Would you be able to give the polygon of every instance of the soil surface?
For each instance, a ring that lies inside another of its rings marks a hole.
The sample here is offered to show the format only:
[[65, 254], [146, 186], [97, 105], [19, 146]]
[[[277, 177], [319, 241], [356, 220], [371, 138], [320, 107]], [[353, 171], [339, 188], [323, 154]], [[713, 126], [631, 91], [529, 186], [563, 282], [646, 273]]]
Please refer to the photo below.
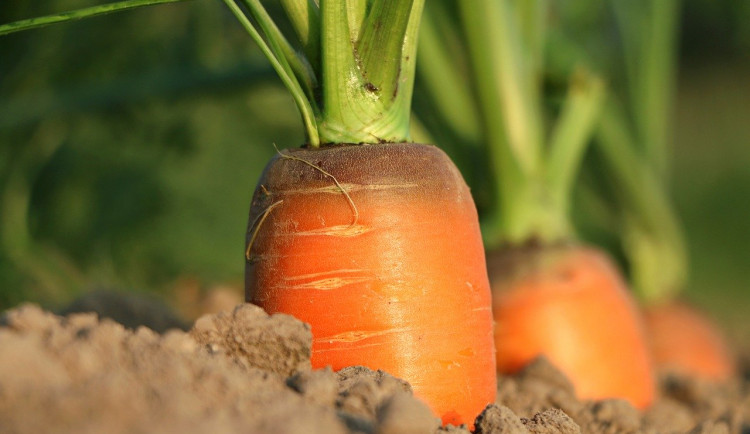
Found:
[[[442, 427], [425, 405], [412, 396], [410, 384], [380, 371], [354, 366], [338, 372], [310, 369], [311, 334], [308, 326], [288, 315], [268, 315], [256, 306], [242, 303], [232, 311], [200, 317], [188, 331], [173, 328], [161, 335], [143, 326], [132, 330], [110, 319], [100, 319], [95, 313], [76, 313], [61, 317], [29, 304], [4, 313], [0, 323], [0, 433], [146, 433], [255, 433], [469, 433], [468, 427]], [[738, 378], [728, 384], [712, 384], [673, 375], [662, 375], [659, 401], [643, 414], [621, 400], [583, 402], [576, 399], [570, 381], [543, 359], [537, 360], [516, 376], [500, 378], [496, 403], [488, 406], [477, 419], [475, 433], [750, 433], [750, 397], [746, 379]]]

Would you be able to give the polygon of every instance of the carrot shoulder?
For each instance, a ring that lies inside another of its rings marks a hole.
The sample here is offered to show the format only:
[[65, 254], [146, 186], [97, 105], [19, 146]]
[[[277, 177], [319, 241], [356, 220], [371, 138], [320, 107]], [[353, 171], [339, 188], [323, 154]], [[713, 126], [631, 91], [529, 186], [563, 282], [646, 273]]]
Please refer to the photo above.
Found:
[[494, 402], [496, 384], [490, 294], [476, 211], [468, 189], [457, 170], [444, 153], [433, 146], [410, 144], [380, 144], [286, 151], [270, 162], [261, 179], [253, 200], [248, 230], [247, 300], [264, 307], [268, 312], [285, 312], [311, 324], [314, 337], [312, 363], [317, 368], [328, 366], [337, 369], [356, 364], [384, 370], [411, 382], [416, 395], [426, 401], [445, 423], [471, 423], [488, 403]]

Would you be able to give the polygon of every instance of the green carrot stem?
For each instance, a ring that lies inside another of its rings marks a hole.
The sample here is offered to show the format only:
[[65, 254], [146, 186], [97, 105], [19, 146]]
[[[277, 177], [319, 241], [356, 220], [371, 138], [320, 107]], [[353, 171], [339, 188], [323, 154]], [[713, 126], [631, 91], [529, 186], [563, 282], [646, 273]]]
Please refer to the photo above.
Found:
[[359, 73], [350, 36], [346, 1], [340, 0], [324, 0], [320, 3], [321, 13], [321, 60], [322, 66], [321, 83], [324, 88], [323, 97], [324, 116], [331, 119], [325, 119], [321, 126], [324, 142], [335, 141], [340, 137], [346, 142], [356, 143], [362, 131], [356, 131], [348, 124], [355, 124], [357, 120], [365, 117], [367, 109], [361, 109], [357, 103], [367, 101], [368, 97], [364, 81]]
[[314, 0], [280, 0], [281, 4], [290, 20], [304, 51], [306, 57], [316, 75], [320, 75], [320, 12]]
[[523, 53], [527, 67], [527, 72], [532, 79], [527, 81], [532, 85], [529, 90], [531, 97], [538, 101], [541, 99], [541, 90], [538, 84], [543, 74], [544, 68], [544, 60], [546, 43], [549, 0], [525, 0], [516, 3], [518, 22], [521, 23], [521, 30], [523, 34], [523, 40], [526, 41], [526, 48]]
[[584, 70], [578, 70], [572, 77], [566, 100], [563, 106], [562, 113], [551, 134], [549, 152], [547, 159], [546, 173], [552, 204], [551, 209], [559, 210], [562, 215], [569, 215], [572, 188], [587, 145], [591, 139], [604, 102], [604, 85], [602, 79]]
[[514, 159], [523, 171], [530, 176], [537, 175], [541, 165], [541, 149], [543, 136], [540, 107], [535, 96], [539, 93], [530, 91], [539, 84], [528, 69], [523, 52], [525, 44], [508, 0], [477, 0], [460, 2], [463, 25], [472, 56], [475, 72], [475, 80], [479, 83], [486, 83], [485, 87], [492, 93], [480, 95], [487, 100], [492, 100], [499, 110], [492, 112], [484, 110], [485, 123], [497, 123], [499, 115], [506, 131], [507, 141]]
[[617, 192], [617, 199], [624, 207], [624, 247], [631, 262], [633, 286], [644, 301], [651, 302], [668, 297], [681, 289], [687, 278], [687, 253], [681, 228], [667, 197], [664, 184], [656, 174], [655, 168], [636, 152], [635, 139], [628, 128], [626, 119], [621, 109], [610, 99], [601, 120], [597, 135], [597, 143]]
[[348, 0], [345, 5], [346, 11], [346, 15], [349, 28], [349, 32], [351, 41], [357, 41], [359, 40], [363, 24], [367, 15], [368, 6], [369, 0]]
[[629, 86], [628, 92], [639, 142], [649, 163], [654, 165], [657, 175], [666, 179], [669, 165], [668, 143], [669, 139], [671, 102], [674, 89], [674, 79], [677, 53], [676, 46], [680, 0], [662, 0], [664, 1], [631, 2], [611, 1], [621, 34]]
[[413, 86], [417, 36], [424, 0], [401, 1], [397, 0], [375, 0], [369, 7], [359, 32], [359, 39], [352, 42], [350, 25], [352, 9], [348, 2], [341, 0], [323, 0], [321, 4], [321, 50], [323, 107], [319, 124], [321, 139], [324, 143], [370, 143], [404, 141], [409, 138], [409, 119]]
[[[383, 0], [373, 4], [371, 12], [367, 16], [357, 46], [358, 61], [367, 81], [368, 85], [374, 86], [382, 93], [384, 98], [394, 98], [399, 85], [399, 70], [401, 66], [401, 52], [410, 16], [408, 13], [403, 13], [404, 10], [410, 10], [414, 0]], [[383, 27], [382, 23], [390, 23]]]
[[430, 95], [435, 108], [442, 116], [459, 137], [470, 143], [477, 143], [481, 134], [478, 109], [474, 101], [474, 96], [471, 89], [463, 76], [464, 71], [459, 68], [460, 63], [455, 60], [462, 54], [449, 49], [449, 41], [445, 40], [446, 33], [452, 30], [452, 25], [445, 16], [445, 11], [438, 7], [442, 4], [436, 2], [427, 6], [423, 18], [420, 32], [419, 43], [420, 62], [418, 70], [419, 77]]
[[53, 24], [89, 18], [140, 7], [183, 1], [186, 0], [127, 0], [118, 2], [91, 7], [55, 14], [31, 18], [0, 25], [0, 36], [16, 32], [21, 31], [44, 27]]
[[319, 146], [320, 142], [316, 120], [316, 112], [315, 108], [307, 97], [302, 87], [297, 80], [292, 69], [286, 61], [277, 45], [275, 50], [267, 44], [260, 34], [234, 0], [224, 0], [225, 3], [248, 33], [258, 45], [273, 67], [286, 87], [292, 95], [301, 113], [305, 127], [308, 143], [312, 146]]
[[288, 64], [309, 101], [314, 101], [314, 90], [317, 85], [317, 80], [311, 65], [305, 57], [294, 49], [276, 25], [259, 0], [241, 0], [245, 5], [255, 19], [262, 33], [266, 35], [268, 43], [278, 59], [284, 59]]
[[637, 101], [635, 117], [644, 142], [647, 159], [655, 166], [658, 176], [666, 178], [669, 164], [668, 151], [667, 147], [671, 125], [669, 121], [674, 82], [674, 73], [676, 61], [676, 30], [679, 13], [679, 0], [648, 1], [650, 24], [647, 30], [647, 35], [642, 41], [640, 68], [640, 76], [635, 90]]
[[679, 0], [666, 0], [653, 2], [612, 2], [623, 41], [624, 56], [626, 60], [630, 119], [611, 97], [598, 135], [600, 147], [618, 192], [623, 218], [623, 246], [628, 257], [634, 287], [643, 300], [650, 303], [669, 297], [682, 290], [688, 274], [688, 255], [680, 225], [667, 196], [666, 186], [668, 175], [670, 116], [673, 92], [676, 60], [677, 23], [679, 12]]
[[477, 0], [458, 3], [470, 51], [485, 132], [493, 164], [497, 201], [491, 215], [482, 223], [487, 245], [524, 243], [533, 240], [550, 243], [573, 237], [568, 212], [571, 190], [585, 147], [589, 142], [601, 98], [601, 84], [599, 79], [591, 79], [587, 85], [572, 89], [560, 120], [549, 139], [545, 137], [540, 79], [545, 34], [546, 2], [542, 0], [526, 2]]
[[[520, 204], [527, 189], [527, 177], [517, 155], [511, 148], [506, 125], [500, 117], [503, 110], [502, 97], [503, 88], [500, 78], [513, 82], [515, 75], [511, 73], [500, 76], [501, 71], [499, 58], [504, 57], [509, 58], [508, 69], [512, 68], [512, 60], [507, 41], [502, 40], [498, 29], [506, 26], [500, 5], [489, 2], [465, 1], [459, 3], [462, 25], [469, 49], [470, 59], [473, 73], [472, 77], [476, 87], [482, 125], [493, 172], [492, 179], [497, 196], [495, 205], [481, 222], [484, 240], [487, 248], [495, 247], [510, 238], [510, 243], [523, 236], [523, 212], [514, 204]], [[520, 159], [529, 160], [530, 156]]]

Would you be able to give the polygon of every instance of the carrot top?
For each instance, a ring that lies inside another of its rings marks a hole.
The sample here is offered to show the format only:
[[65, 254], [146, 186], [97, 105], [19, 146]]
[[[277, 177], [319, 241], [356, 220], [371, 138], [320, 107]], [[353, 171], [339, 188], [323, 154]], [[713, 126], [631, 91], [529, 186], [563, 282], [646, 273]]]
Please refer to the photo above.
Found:
[[[416, 55], [417, 36], [424, 0], [280, 0], [295, 34], [286, 36], [258, 0], [222, 0], [256, 42], [294, 98], [303, 118], [308, 144], [314, 147], [328, 143], [373, 143], [406, 141], [409, 137], [409, 122]], [[80, 19], [133, 8], [183, 0], [125, 0], [119, 2], [0, 25], [0, 35], [61, 22]]]
[[[223, 0], [262, 49], [293, 96], [302, 114], [309, 144], [314, 147], [327, 143], [373, 143], [406, 141], [408, 137], [417, 35], [424, 0], [322, 0], [318, 3], [311, 0], [281, 0], [282, 4], [295, 31], [297, 43], [303, 50], [297, 51], [275, 24], [258, 0]], [[254, 25], [239, 4], [244, 6], [258, 24]]]
[[[426, 7], [424, 29], [433, 36], [420, 42], [425, 53], [419, 74], [438, 108], [460, 136], [480, 142], [479, 148], [490, 160], [489, 176], [480, 181], [482, 188], [494, 190], [482, 222], [485, 242], [490, 247], [502, 244], [521, 244], [532, 240], [550, 243], [573, 237], [568, 215], [572, 186], [585, 149], [590, 140], [603, 99], [603, 81], [588, 69], [578, 68], [571, 76], [568, 91], [556, 120], [548, 123], [542, 87], [546, 38], [547, 2], [540, 0], [517, 2], [505, 0], [475, 0], [458, 2], [455, 10], [444, 2], [434, 2]], [[449, 76], [460, 76], [467, 71], [475, 88], [454, 80], [434, 80], [435, 65], [440, 65], [440, 74], [447, 70]], [[479, 122], [473, 122], [460, 112], [466, 106], [478, 114]], [[455, 16], [460, 17], [459, 32], [450, 30]], [[458, 52], [460, 46], [469, 46], [468, 57]]]

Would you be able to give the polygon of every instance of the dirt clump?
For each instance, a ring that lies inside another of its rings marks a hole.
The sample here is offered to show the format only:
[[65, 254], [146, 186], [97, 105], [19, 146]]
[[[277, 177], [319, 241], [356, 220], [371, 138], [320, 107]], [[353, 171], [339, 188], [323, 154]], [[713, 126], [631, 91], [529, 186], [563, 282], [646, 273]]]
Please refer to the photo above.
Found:
[[240, 304], [231, 312], [222, 311], [217, 314], [201, 316], [190, 331], [190, 336], [212, 354], [223, 354], [231, 358], [234, 362], [247, 368], [253, 367], [276, 373], [285, 378], [300, 372], [311, 370], [310, 360], [312, 336], [309, 325], [301, 322], [288, 315], [280, 314], [269, 316], [259, 307], [249, 304]]

